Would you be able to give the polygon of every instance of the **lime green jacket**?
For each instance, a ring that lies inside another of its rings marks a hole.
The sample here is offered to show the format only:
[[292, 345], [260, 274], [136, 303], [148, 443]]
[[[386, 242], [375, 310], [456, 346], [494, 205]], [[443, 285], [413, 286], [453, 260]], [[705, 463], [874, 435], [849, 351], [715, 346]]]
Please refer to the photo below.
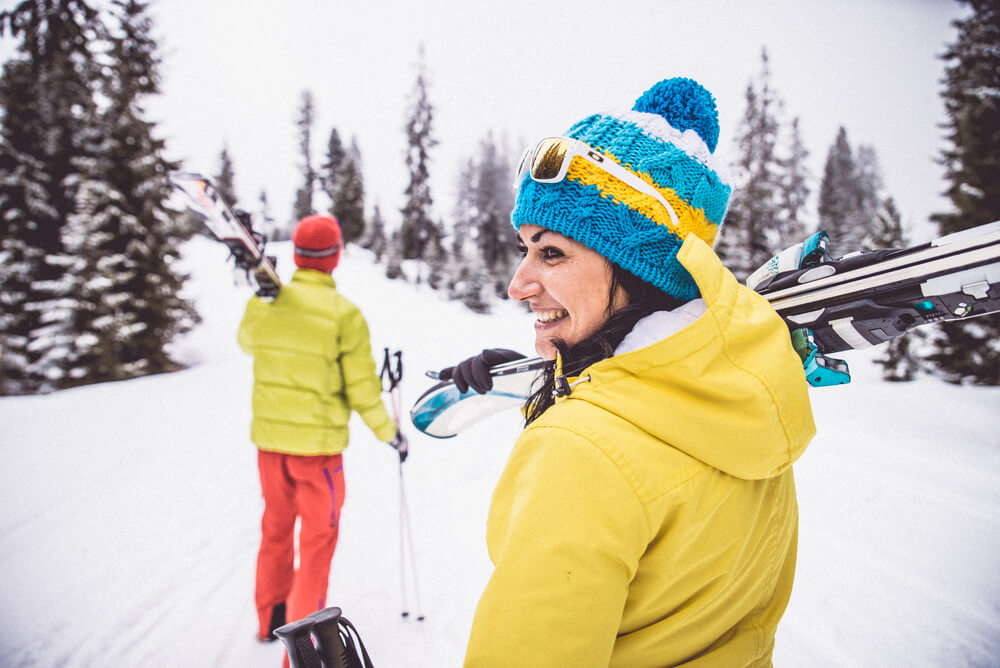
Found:
[[260, 449], [299, 455], [337, 454], [348, 446], [348, 423], [352, 410], [357, 411], [378, 439], [388, 442], [395, 436], [396, 428], [381, 398], [381, 384], [371, 352], [368, 326], [359, 309], [337, 292], [334, 280], [329, 274], [309, 269], [297, 269], [290, 282], [282, 286], [277, 297], [270, 303], [253, 296], [248, 303], [238, 333], [239, 346], [254, 357], [253, 417], [250, 438]]
[[740, 284], [703, 242], [691, 235], [678, 256], [698, 284], [708, 310], [685, 328], [653, 344], [603, 360], [585, 371], [566, 395], [521, 433], [495, 489], [487, 522], [487, 545], [495, 569], [476, 610], [466, 657], [466, 666], [597, 667], [725, 667], [770, 665], [776, 627], [790, 597], [795, 563], [798, 515], [791, 464], [801, 455], [815, 431], [803, 369], [783, 322], [760, 296]]

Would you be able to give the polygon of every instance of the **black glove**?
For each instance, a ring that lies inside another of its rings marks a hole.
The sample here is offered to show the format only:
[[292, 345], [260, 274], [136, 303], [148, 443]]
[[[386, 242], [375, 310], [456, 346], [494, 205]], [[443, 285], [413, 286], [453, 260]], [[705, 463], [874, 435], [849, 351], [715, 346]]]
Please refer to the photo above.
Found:
[[397, 451], [401, 463], [405, 461], [408, 455], [408, 441], [401, 431], [397, 431], [397, 433], [393, 439], [388, 444]]
[[447, 367], [439, 372], [439, 379], [444, 380], [452, 380], [461, 393], [466, 393], [470, 388], [479, 393], [484, 394], [494, 387], [490, 372], [490, 368], [496, 365], [524, 358], [525, 356], [512, 350], [496, 348], [483, 350], [480, 354], [469, 358], [453, 367]]

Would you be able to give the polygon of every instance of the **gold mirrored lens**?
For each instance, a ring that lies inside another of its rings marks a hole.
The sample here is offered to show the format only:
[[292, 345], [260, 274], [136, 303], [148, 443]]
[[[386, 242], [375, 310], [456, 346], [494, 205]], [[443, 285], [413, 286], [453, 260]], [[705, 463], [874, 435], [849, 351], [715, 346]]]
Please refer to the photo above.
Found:
[[549, 138], [542, 141], [537, 148], [531, 164], [531, 176], [536, 180], [548, 180], [556, 178], [559, 174], [569, 149], [569, 144], [564, 138]]

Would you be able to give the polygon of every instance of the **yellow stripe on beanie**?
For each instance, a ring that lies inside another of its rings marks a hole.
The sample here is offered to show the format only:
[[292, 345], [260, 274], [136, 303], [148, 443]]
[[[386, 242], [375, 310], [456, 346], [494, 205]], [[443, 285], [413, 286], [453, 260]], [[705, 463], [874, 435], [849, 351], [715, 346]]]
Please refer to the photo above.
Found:
[[[693, 208], [671, 189], [658, 186], [649, 175], [641, 172], [632, 172], [644, 181], [648, 183], [667, 200], [678, 216], [679, 225], [675, 226], [660, 202], [654, 198], [629, 186], [592, 163], [580, 157], [574, 157], [570, 164], [566, 178], [582, 185], [596, 185], [601, 192], [601, 196], [629, 207], [655, 223], [667, 227], [669, 231], [683, 241], [689, 232], [693, 232], [700, 238], [711, 244], [717, 233], [718, 225], [708, 220], [703, 210]], [[605, 154], [609, 158], [621, 164], [614, 155]], [[623, 163], [622, 168], [629, 169]]]

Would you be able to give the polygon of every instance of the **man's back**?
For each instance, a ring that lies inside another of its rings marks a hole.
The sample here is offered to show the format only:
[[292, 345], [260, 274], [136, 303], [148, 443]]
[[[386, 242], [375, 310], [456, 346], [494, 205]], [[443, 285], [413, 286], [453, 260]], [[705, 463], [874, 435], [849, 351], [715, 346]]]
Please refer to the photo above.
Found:
[[253, 297], [248, 304], [239, 331], [239, 341], [242, 348], [254, 356], [254, 375], [252, 440], [261, 449], [300, 455], [333, 454], [343, 451], [348, 441], [348, 422], [352, 409], [357, 410], [380, 439], [387, 441], [395, 430], [379, 396], [381, 390], [370, 348], [368, 327], [359, 309], [337, 292], [335, 282], [329, 274], [309, 269], [299, 269], [271, 303]]

